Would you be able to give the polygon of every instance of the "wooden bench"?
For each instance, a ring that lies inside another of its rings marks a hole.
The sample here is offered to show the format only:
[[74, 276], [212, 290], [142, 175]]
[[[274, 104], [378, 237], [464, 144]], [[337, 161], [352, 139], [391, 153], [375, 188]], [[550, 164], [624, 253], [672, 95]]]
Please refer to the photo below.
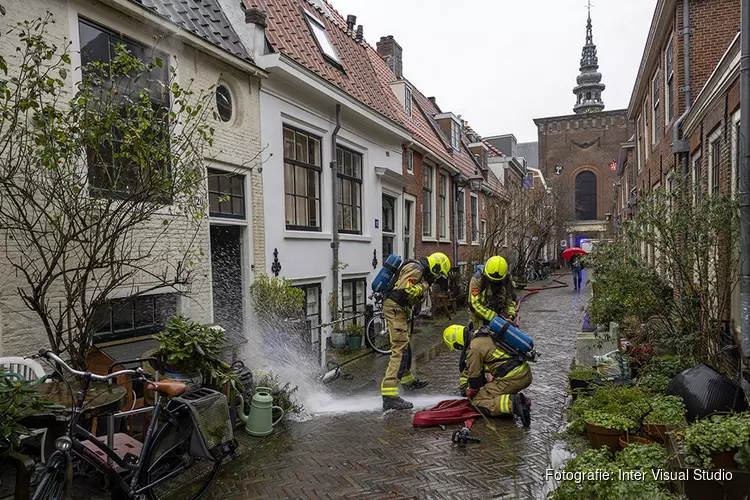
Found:
[[449, 320], [452, 318], [452, 313], [456, 314], [456, 301], [451, 292], [432, 292], [431, 296], [432, 302], [432, 312], [434, 318], [442, 310]]

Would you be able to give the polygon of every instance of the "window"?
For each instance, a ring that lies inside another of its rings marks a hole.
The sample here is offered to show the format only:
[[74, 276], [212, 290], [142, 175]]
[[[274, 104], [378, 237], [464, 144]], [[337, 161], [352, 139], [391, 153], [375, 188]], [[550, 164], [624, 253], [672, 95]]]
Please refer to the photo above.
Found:
[[709, 167], [709, 193], [712, 195], [718, 195], [720, 190], [720, 172], [721, 168], [720, 161], [720, 150], [721, 152], [720, 143], [720, 130], [709, 139], [710, 146]]
[[455, 151], [459, 151], [461, 144], [461, 134], [460, 125], [457, 121], [452, 121], [451, 124], [452, 146]]
[[447, 212], [447, 206], [448, 178], [445, 174], [440, 174], [439, 179], [440, 184], [439, 187], [439, 234], [440, 238], [444, 238], [447, 236], [448, 226], [446, 214]]
[[362, 170], [363, 156], [353, 151], [337, 146], [338, 180], [338, 228], [342, 233], [361, 234], [362, 230]]
[[411, 150], [407, 150], [406, 155], [406, 166], [407, 172], [412, 173], [413, 173], [413, 153]]
[[482, 147], [481, 154], [481, 165], [486, 168], [488, 165], [488, 156], [487, 151], [483, 148]]
[[463, 189], [459, 189], [457, 196], [456, 206], [457, 216], [457, 236], [459, 241], [466, 242], [466, 229], [465, 206], [465, 192]]
[[477, 243], [479, 238], [478, 229], [478, 200], [477, 196], [472, 194], [470, 201], [471, 222], [472, 238], [472, 243]]
[[692, 172], [693, 194], [693, 202], [694, 206], [701, 197], [702, 193], [702, 177], [701, 158], [700, 152], [694, 157], [692, 162], [693, 166]]
[[321, 52], [328, 58], [339, 65], [341, 64], [337, 54], [329, 38], [324, 25], [311, 14], [306, 12], [306, 19]]
[[245, 176], [209, 169], [208, 174], [209, 210], [210, 217], [221, 217], [239, 219], [245, 219], [246, 215], [245, 210], [245, 199], [244, 188]]
[[741, 154], [740, 125], [739, 112], [735, 114], [733, 121], [734, 125], [734, 129], [732, 145], [733, 149], [731, 153], [732, 160], [732, 178], [731, 182], [732, 190], [732, 197], [736, 198], [739, 192], [739, 167], [741, 163]]
[[652, 97], [651, 95], [653, 113], [651, 122], [652, 124], [652, 145], [656, 145], [659, 137], [658, 132], [659, 128], [657, 125], [659, 121], [660, 94], [659, 71], [657, 71], [652, 81]]
[[423, 165], [423, 172], [424, 176], [423, 181], [422, 218], [423, 236], [432, 236], [432, 221], [433, 211], [432, 207], [433, 177], [433, 167], [428, 165]]
[[284, 142], [284, 174], [286, 229], [294, 230], [320, 231], [321, 227], [320, 212], [320, 198], [321, 152], [320, 139], [305, 132], [284, 126], [283, 130]]
[[405, 100], [404, 105], [406, 113], [410, 116], [412, 115], [412, 93], [411, 89], [407, 86], [405, 88]]
[[319, 343], [321, 330], [318, 326], [322, 323], [321, 310], [321, 283], [310, 283], [312, 284], [294, 285], [305, 292], [305, 312], [307, 328], [311, 336], [311, 344]]
[[[365, 277], [360, 279], [354, 279], [342, 280], [342, 309], [344, 318], [359, 314], [364, 313], [366, 302], [366, 287], [367, 285]], [[360, 317], [346, 322], [347, 324], [356, 323], [364, 326], [364, 317]]]
[[[118, 92], [114, 97], [122, 103], [122, 119], [127, 122], [143, 120], [143, 107], [133, 105], [131, 99], [138, 101], [138, 93], [145, 89], [149, 90], [149, 98], [153, 107], [153, 115], [149, 116], [149, 130], [142, 130], [143, 136], [151, 136], [165, 155], [152, 161], [161, 166], [164, 174], [169, 172], [168, 156], [169, 152], [169, 97], [166, 89], [169, 83], [168, 56], [164, 53], [138, 43], [88, 21], [79, 20], [81, 65], [84, 76], [92, 77], [92, 63], [111, 64], [116, 47], [121, 47], [140, 61], [154, 66], [147, 76], [140, 75], [136, 78], [119, 77], [115, 83], [108, 75], [93, 75], [103, 77]], [[154, 172], [148, 169], [142, 170], [138, 160], [133, 160], [124, 149], [123, 132], [127, 127], [113, 127], [111, 137], [105, 137], [98, 148], [90, 148], [87, 154], [88, 178], [91, 189], [101, 196], [121, 196], [135, 191], [147, 181], [141, 172]], [[171, 198], [171, 193], [163, 193], [155, 197]]]
[[665, 52], [665, 104], [666, 108], [665, 113], [665, 120], [668, 125], [671, 122], [674, 116], [674, 39], [672, 38], [669, 43]]
[[382, 224], [383, 240], [382, 257], [384, 261], [394, 252], [395, 228], [395, 213], [396, 199], [390, 196], [384, 195], [382, 197]]
[[641, 127], [642, 125], [642, 118], [639, 117], [637, 122], [636, 133], [636, 149], [638, 172], [641, 172], [643, 160], [642, 155], [643, 146], [642, 141]]
[[233, 111], [233, 105], [230, 91], [225, 85], [219, 85], [216, 90], [216, 100], [218, 115], [223, 122], [228, 122], [231, 120]]
[[484, 219], [481, 222], [481, 241], [482, 243], [486, 242], [487, 234], [487, 223]]
[[114, 299], [95, 307], [93, 318], [94, 342], [98, 343], [150, 335], [160, 332], [169, 318], [177, 313], [177, 294], [157, 294], [155, 295], [144, 295], [134, 298]]
[[[644, 99], [643, 112], [643, 128], [642, 137], [646, 139], [643, 140], [648, 140], [649, 134], [649, 130], [648, 115], [649, 117], [648, 108], [648, 98]], [[648, 160], [649, 154], [649, 148], [645, 147], [647, 148], [643, 148], [644, 164]], [[640, 172], [640, 165], [639, 170]]]
[[577, 220], [597, 220], [597, 179], [595, 174], [590, 171], [583, 171], [576, 176], [575, 185], [575, 207]]

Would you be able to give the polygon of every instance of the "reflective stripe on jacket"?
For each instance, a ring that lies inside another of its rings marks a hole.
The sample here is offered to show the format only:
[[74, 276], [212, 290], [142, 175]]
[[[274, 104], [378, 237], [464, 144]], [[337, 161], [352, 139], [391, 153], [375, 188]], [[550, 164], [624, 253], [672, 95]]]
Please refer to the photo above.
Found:
[[499, 314], [515, 315], [516, 301], [515, 287], [512, 279], [508, 276], [493, 288], [481, 271], [477, 271], [470, 281], [469, 289], [470, 305], [471, 309], [489, 323]]

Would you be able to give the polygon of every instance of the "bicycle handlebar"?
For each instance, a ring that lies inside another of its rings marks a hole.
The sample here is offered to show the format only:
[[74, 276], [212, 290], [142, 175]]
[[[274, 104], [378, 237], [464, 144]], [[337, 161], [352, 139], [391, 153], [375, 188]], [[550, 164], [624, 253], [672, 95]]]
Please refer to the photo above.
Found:
[[77, 377], [85, 378], [89, 378], [92, 380], [105, 382], [124, 375], [134, 375], [149, 379], [149, 373], [141, 369], [140, 367], [134, 370], [122, 370], [111, 373], [105, 376], [93, 374], [93, 373], [76, 370], [71, 367], [58, 356], [49, 350], [41, 349], [37, 355], [33, 355], [31, 359], [42, 358], [50, 360], [56, 363], [67, 372]]

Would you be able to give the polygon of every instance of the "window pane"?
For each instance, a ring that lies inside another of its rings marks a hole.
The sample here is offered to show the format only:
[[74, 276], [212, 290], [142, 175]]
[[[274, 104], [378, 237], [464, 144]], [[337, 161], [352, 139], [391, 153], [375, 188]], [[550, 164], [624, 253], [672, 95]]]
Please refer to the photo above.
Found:
[[215, 173], [209, 171], [208, 176], [208, 187], [209, 191], [211, 191], [218, 192], [219, 188], [219, 184], [218, 175]]
[[223, 173], [218, 176], [219, 182], [219, 191], [223, 194], [225, 194], [230, 193], [231, 189], [230, 188], [230, 178], [224, 173]]
[[305, 226], [309, 225], [308, 213], [307, 198], [296, 198], [296, 218], [297, 216], [296, 224]]
[[348, 180], [344, 180], [343, 183], [343, 203], [347, 204], [351, 204], [352, 200], [351, 186], [352, 182], [352, 181]]
[[142, 296], [135, 299], [134, 312], [135, 328], [141, 328], [153, 325], [155, 321], [155, 304], [153, 296]]
[[343, 205], [343, 214], [342, 219], [343, 229], [350, 230], [352, 229], [352, 208], [347, 205]]
[[219, 212], [219, 195], [216, 193], [209, 193], [210, 211], [211, 212]]
[[306, 174], [307, 170], [304, 168], [296, 167], [295, 172], [295, 194], [298, 195], [304, 196], [308, 194], [307, 191]]
[[285, 204], [286, 224], [291, 225], [295, 225], [297, 224], [294, 217], [295, 198], [291, 195], [285, 195]]
[[310, 219], [309, 220], [309, 225], [313, 227], [320, 227], [320, 217], [319, 219], [320, 211], [320, 201], [313, 199], [309, 199], [309, 204], [308, 202]]
[[307, 169], [307, 194], [312, 197], [319, 198], [319, 179], [320, 173], [316, 171], [311, 169]]
[[359, 179], [361, 179], [362, 178], [362, 174], [361, 169], [362, 158], [360, 155], [356, 154], [354, 155], [353, 156], [353, 176]]
[[344, 166], [344, 153], [342, 149], [341, 148], [337, 148], [336, 152], [337, 156], [337, 170], [339, 173], [343, 172]]
[[128, 330], [133, 328], [133, 302], [128, 300], [129, 301], [118, 301], [113, 304], [112, 311], [113, 327], [114, 331]]
[[337, 202], [340, 203], [343, 201], [343, 185], [344, 181], [341, 177], [336, 180], [338, 181]]
[[110, 47], [109, 36], [107, 33], [97, 28], [86, 23], [79, 22], [79, 31], [81, 52], [81, 64], [84, 65], [94, 61], [109, 63], [110, 52], [109, 51]]
[[232, 214], [237, 215], [244, 215], [244, 198], [240, 197], [233, 197], [231, 201], [232, 205]]
[[295, 153], [295, 131], [285, 128], [283, 132], [284, 138], [284, 158], [294, 159], [296, 158]]
[[231, 194], [236, 195], [242, 196], [244, 193], [244, 176], [232, 175], [230, 179], [231, 189]]
[[92, 330], [97, 333], [109, 332], [111, 331], [110, 312], [110, 307], [108, 303], [97, 305], [92, 316]]
[[310, 155], [309, 162], [314, 165], [321, 166], [320, 140], [311, 137], [309, 138], [310, 148]]
[[308, 163], [308, 142], [307, 136], [300, 133], [296, 133], [296, 160], [298, 161]]
[[286, 193], [294, 193], [294, 171], [295, 167], [291, 164], [285, 163], [284, 166], [284, 181], [285, 183], [284, 188]]

